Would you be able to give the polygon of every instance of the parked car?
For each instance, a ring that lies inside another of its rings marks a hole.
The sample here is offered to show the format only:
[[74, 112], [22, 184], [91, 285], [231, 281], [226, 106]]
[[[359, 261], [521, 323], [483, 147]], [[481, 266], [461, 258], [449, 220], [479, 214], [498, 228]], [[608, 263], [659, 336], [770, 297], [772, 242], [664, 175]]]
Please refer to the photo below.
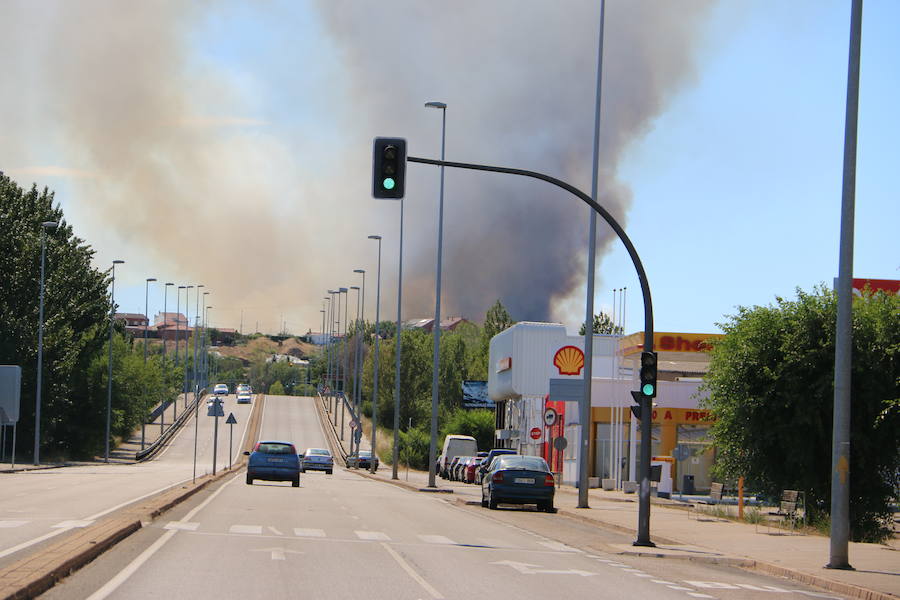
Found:
[[252, 401], [252, 394], [248, 391], [238, 391], [237, 393], [236, 402], [239, 404], [250, 404]]
[[481, 505], [495, 510], [499, 504], [536, 504], [538, 509], [549, 512], [555, 512], [554, 506], [555, 480], [545, 460], [541, 457], [533, 456], [510, 455], [496, 458], [483, 478]]
[[229, 395], [229, 389], [228, 385], [223, 383], [219, 383], [214, 386], [213, 395]]
[[249, 458], [246, 479], [247, 485], [252, 485], [255, 479], [271, 481], [291, 481], [294, 488], [299, 486], [300, 463], [295, 446], [291, 443], [280, 441], [259, 441], [252, 452], [244, 452]]
[[467, 463], [463, 480], [466, 483], [475, 483], [476, 479], [476, 472], [484, 457], [478, 457], [474, 457]]
[[315, 448], [307, 448], [305, 452], [299, 455], [300, 461], [300, 472], [303, 473], [308, 470], [323, 470], [329, 475], [333, 473], [333, 458], [329, 449]]
[[516, 450], [496, 448], [489, 451], [476, 472], [476, 483], [481, 484], [482, 482], [483, 476], [490, 466], [491, 462], [498, 456], [503, 455], [513, 455], [517, 454]]
[[465, 466], [468, 461], [471, 457], [469, 456], [461, 456], [455, 463], [453, 473], [453, 480], [456, 481], [461, 482]]
[[370, 450], [360, 450], [362, 451], [351, 453], [347, 459], [347, 467], [352, 468], [369, 469], [374, 462], [374, 470], [377, 471], [379, 464], [379, 460], [377, 456], [374, 456]]
[[451, 434], [446, 436], [444, 442], [441, 454], [440, 473], [445, 479], [450, 478], [449, 471], [450, 462], [455, 457], [464, 455], [469, 456], [473, 456], [478, 452], [477, 443], [474, 437], [466, 435]]
[[459, 455], [453, 457], [450, 461], [447, 467], [446, 471], [447, 473], [445, 478], [451, 481], [455, 481], [455, 476], [456, 466], [463, 456]]

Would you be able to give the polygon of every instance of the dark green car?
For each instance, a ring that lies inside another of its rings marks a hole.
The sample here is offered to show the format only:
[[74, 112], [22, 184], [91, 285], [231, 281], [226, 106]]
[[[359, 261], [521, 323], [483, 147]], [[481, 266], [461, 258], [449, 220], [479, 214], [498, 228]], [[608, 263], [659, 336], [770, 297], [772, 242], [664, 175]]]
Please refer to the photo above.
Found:
[[501, 455], [494, 460], [482, 479], [482, 506], [496, 509], [499, 504], [535, 504], [539, 510], [554, 512], [555, 479], [544, 459], [537, 456], [511, 455]]

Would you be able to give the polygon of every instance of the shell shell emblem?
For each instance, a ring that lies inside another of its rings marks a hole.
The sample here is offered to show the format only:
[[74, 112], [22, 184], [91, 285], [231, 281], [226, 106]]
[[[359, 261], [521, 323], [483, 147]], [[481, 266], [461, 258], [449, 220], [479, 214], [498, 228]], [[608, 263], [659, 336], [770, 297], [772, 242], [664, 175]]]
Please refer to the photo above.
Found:
[[584, 356], [583, 352], [580, 348], [569, 345], [559, 349], [554, 356], [553, 363], [557, 368], [561, 375], [579, 375], [584, 365]]

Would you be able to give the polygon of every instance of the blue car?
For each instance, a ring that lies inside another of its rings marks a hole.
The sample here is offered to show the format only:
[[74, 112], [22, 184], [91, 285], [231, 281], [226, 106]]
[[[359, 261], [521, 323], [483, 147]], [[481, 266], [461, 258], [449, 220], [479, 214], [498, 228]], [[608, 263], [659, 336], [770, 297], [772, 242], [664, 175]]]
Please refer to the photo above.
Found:
[[249, 456], [246, 479], [247, 485], [252, 485], [255, 479], [271, 481], [291, 481], [294, 488], [299, 486], [300, 462], [294, 445], [288, 442], [276, 441], [259, 441], [252, 452], [243, 453]]
[[513, 455], [501, 455], [494, 460], [482, 480], [482, 506], [496, 509], [499, 504], [536, 504], [538, 509], [549, 512], [555, 512], [554, 506], [555, 480], [545, 460], [537, 456]]

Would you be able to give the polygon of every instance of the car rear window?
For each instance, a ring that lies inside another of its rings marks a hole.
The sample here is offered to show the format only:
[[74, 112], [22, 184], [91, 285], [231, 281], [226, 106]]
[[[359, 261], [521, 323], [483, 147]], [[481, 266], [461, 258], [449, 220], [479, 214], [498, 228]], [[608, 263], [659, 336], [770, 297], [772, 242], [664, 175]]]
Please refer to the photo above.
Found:
[[324, 449], [312, 448], [307, 451], [307, 455], [313, 455], [330, 456], [330, 451]]
[[497, 458], [497, 468], [506, 469], [523, 469], [549, 472], [549, 468], [545, 460], [541, 457], [513, 455], [502, 455]]
[[294, 454], [295, 450], [292, 445], [283, 443], [274, 443], [269, 442], [265, 443], [259, 443], [255, 451], [266, 454]]

